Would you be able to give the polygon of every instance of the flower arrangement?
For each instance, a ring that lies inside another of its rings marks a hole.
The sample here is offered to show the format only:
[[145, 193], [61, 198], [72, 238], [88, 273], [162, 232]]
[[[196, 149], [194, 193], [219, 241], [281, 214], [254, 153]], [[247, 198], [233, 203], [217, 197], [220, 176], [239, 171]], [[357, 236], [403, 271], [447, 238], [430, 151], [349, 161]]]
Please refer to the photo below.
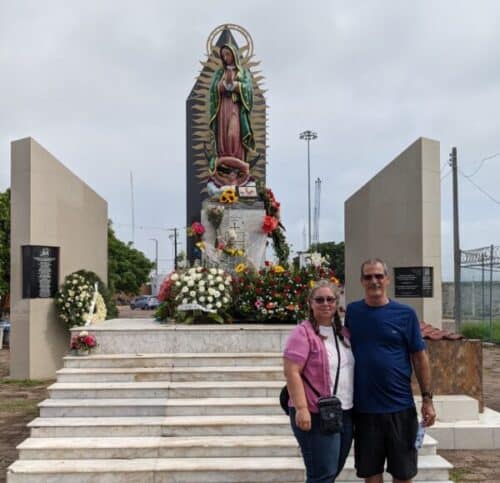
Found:
[[100, 321], [112, 317], [116, 317], [118, 313], [115, 302], [112, 299], [109, 291], [97, 274], [91, 271], [83, 270], [79, 270], [67, 276], [55, 296], [55, 303], [59, 318], [68, 328], [84, 325], [87, 321], [95, 291], [95, 285], [97, 284], [99, 292], [97, 298], [95, 307], [96, 311], [92, 317], [92, 321]]
[[70, 343], [70, 349], [74, 351], [89, 351], [93, 348], [97, 346], [97, 342], [94, 335], [90, 334], [86, 331], [81, 331], [80, 333], [72, 336]]
[[[171, 273], [163, 283], [160, 289], [159, 300], [163, 302], [158, 315], [173, 316], [179, 321], [186, 323], [204, 322], [208, 320], [222, 323], [229, 318], [228, 312], [232, 299], [232, 277], [221, 269], [214, 267], [210, 268], [198, 266], [184, 271], [178, 271]], [[165, 303], [169, 308], [162, 307]]]
[[66, 277], [66, 278], [55, 299], [56, 307], [58, 311], [60, 319], [70, 328], [76, 326], [81, 326], [85, 324], [88, 314], [93, 296], [93, 288], [84, 276], [78, 273], [74, 273]]
[[237, 276], [233, 283], [233, 311], [238, 318], [265, 322], [273, 321], [295, 323], [307, 317], [307, 297], [314, 281], [323, 278], [327, 278], [336, 283], [333, 271], [323, 265], [316, 266], [311, 264], [298, 270], [291, 270], [281, 265], [274, 265], [267, 261], [263, 270], [256, 271], [250, 270], [243, 264], [239, 264], [236, 268]]
[[93, 323], [101, 322], [105, 320], [107, 315], [107, 311], [104, 299], [100, 293], [97, 293], [96, 297], [94, 310], [91, 316], [87, 313], [83, 313], [83, 319], [87, 322], [90, 317], [90, 322]]
[[221, 194], [219, 198], [219, 202], [225, 204], [233, 204], [237, 202], [238, 200], [238, 196], [237, 196], [235, 188], [226, 188]]
[[272, 238], [275, 255], [278, 259], [280, 264], [285, 265], [288, 263], [289, 249], [284, 232], [284, 228], [280, 221], [280, 204], [277, 200], [272, 190], [260, 184], [258, 187], [259, 195], [263, 201], [266, 212], [266, 214], [263, 220], [262, 230]]
[[191, 227], [188, 228], [188, 235], [193, 236], [197, 236], [201, 237], [205, 232], [205, 228], [203, 224], [199, 222], [193, 222], [191, 226]]

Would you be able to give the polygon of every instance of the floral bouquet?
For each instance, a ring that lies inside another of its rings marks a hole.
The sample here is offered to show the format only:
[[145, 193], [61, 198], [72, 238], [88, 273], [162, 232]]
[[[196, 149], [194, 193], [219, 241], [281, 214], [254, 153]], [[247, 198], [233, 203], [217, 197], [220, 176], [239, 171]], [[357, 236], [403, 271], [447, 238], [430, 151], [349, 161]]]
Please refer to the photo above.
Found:
[[55, 297], [56, 308], [60, 319], [66, 324], [68, 328], [85, 325], [88, 322], [93, 323], [105, 320], [108, 315], [108, 309], [103, 295], [96, 290], [98, 286], [104, 287], [102, 283], [93, 272], [83, 271], [79, 271], [68, 275]]
[[209, 320], [221, 323], [228, 319], [228, 310], [231, 304], [232, 296], [232, 277], [221, 269], [215, 268], [208, 268], [199, 266], [180, 272], [173, 272], [164, 282], [161, 287], [159, 297], [164, 303], [172, 305], [172, 314], [179, 321], [186, 323], [200, 323]]
[[295, 323], [307, 317], [307, 298], [314, 281], [324, 278], [329, 279], [334, 283], [338, 283], [332, 270], [325, 266], [320, 259], [320, 265], [310, 264], [301, 269], [291, 270], [279, 265], [275, 265], [266, 261], [264, 269], [257, 271], [250, 270], [243, 264], [237, 265], [236, 270], [238, 275], [233, 282], [234, 299], [233, 306], [236, 314], [243, 319], [266, 322], [284, 322]]
[[74, 351], [89, 351], [93, 348], [97, 346], [96, 339], [94, 335], [90, 334], [86, 331], [81, 331], [80, 333], [71, 337], [70, 345], [70, 349]]
[[93, 288], [84, 276], [77, 273], [73, 273], [66, 278], [55, 299], [56, 307], [58, 311], [60, 319], [70, 328], [76, 326], [81, 326], [85, 324], [94, 294]]

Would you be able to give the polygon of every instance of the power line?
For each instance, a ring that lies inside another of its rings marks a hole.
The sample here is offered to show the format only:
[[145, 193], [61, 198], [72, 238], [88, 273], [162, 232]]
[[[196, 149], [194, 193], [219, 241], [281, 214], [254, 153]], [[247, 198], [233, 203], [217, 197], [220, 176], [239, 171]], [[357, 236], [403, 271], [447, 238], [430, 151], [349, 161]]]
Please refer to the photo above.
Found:
[[440, 180], [442, 181], [452, 173], [452, 170], [449, 170], [451, 171], [447, 171], [449, 172], [443, 176], [442, 176]]
[[475, 186], [479, 191], [480, 191], [492, 201], [495, 203], [500, 205], [500, 201], [495, 199], [495, 198], [481, 187], [475, 183], [471, 178], [470, 180], [470, 176], [466, 176], [461, 170], [458, 170], [461, 175], [465, 177], [465, 179]]
[[478, 167], [474, 172], [469, 175], [467, 175], [463, 173], [461, 173], [464, 177], [469, 178], [470, 178], [476, 175], [483, 166], [486, 161], [494, 158], [498, 156], [500, 156], [500, 152], [488, 156], [480, 160], [479, 163], [480, 163]]

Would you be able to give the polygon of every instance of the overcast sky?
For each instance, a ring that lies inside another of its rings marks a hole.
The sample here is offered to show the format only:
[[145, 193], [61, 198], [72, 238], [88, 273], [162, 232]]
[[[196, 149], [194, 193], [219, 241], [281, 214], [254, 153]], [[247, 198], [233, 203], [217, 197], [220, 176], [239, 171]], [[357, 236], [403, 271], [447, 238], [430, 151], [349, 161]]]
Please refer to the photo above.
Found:
[[344, 201], [421, 135], [440, 141], [442, 173], [442, 254], [444, 279], [452, 278], [452, 197], [448, 161], [450, 146], [457, 145], [460, 168], [478, 187], [462, 175], [459, 180], [462, 249], [500, 244], [500, 155], [480, 164], [482, 159], [500, 152], [500, 1], [482, 1], [299, 1], [102, 1], [52, 1], [0, 0], [0, 191], [10, 185], [10, 141], [30, 135], [109, 202], [109, 215], [120, 239], [131, 240], [130, 175], [133, 171], [135, 190], [136, 246], [153, 259], [155, 238], [159, 239], [160, 271], [167, 271], [172, 265], [173, 245], [165, 228], [185, 226], [185, 103], [205, 54], [206, 38], [214, 28], [225, 22], [240, 24], [250, 32], [266, 81], [269, 122], [268, 183], [282, 203], [282, 215], [293, 250], [304, 249], [303, 230], [307, 223], [306, 145], [297, 135], [308, 128], [318, 132], [318, 139], [311, 144], [311, 179], [322, 179], [320, 241], [342, 241]]

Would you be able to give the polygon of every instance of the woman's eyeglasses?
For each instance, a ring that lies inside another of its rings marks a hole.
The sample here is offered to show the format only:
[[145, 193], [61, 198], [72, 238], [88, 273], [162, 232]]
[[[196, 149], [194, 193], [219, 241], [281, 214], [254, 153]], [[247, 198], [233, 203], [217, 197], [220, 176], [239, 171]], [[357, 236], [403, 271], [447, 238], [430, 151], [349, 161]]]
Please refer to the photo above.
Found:
[[375, 273], [377, 274], [364, 274], [363, 273], [362, 278], [364, 281], [369, 281], [373, 279], [371, 278], [374, 278], [379, 281], [380, 281], [385, 278], [385, 274], [379, 273]]
[[336, 300], [335, 297], [329, 296], [325, 297], [319, 296], [312, 299], [318, 304], [324, 304], [325, 302], [329, 304], [331, 304]]

